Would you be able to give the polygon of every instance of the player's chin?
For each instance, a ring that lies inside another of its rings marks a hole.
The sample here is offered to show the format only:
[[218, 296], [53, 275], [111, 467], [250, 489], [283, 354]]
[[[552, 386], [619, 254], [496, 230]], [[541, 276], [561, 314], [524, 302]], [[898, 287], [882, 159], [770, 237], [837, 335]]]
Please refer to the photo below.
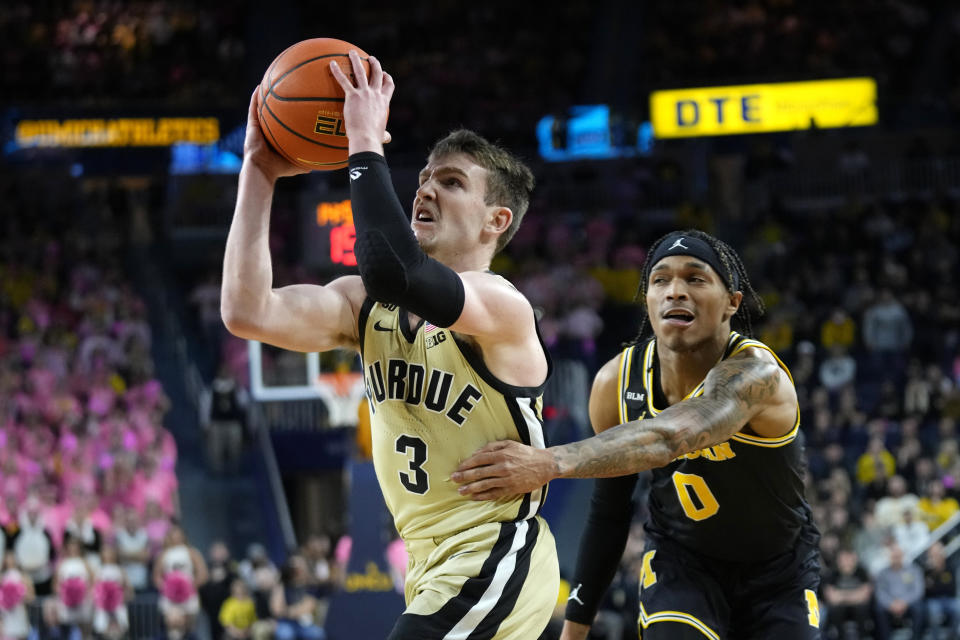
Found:
[[696, 334], [683, 328], [673, 327], [665, 328], [662, 327], [657, 340], [673, 351], [686, 351], [694, 349], [703, 342], [703, 336], [694, 335]]
[[436, 239], [435, 235], [431, 230], [420, 228], [415, 224], [413, 227], [413, 232], [416, 240], [423, 251], [427, 254], [436, 245]]

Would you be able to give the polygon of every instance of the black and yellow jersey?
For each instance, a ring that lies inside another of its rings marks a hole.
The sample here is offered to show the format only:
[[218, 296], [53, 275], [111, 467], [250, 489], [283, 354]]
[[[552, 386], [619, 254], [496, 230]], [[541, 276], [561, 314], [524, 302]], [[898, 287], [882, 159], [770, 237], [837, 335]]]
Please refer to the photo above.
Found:
[[480, 447], [496, 440], [514, 440], [539, 448], [545, 447], [542, 416], [542, 385], [535, 387], [512, 386], [494, 377], [477, 351], [453, 331], [422, 321], [411, 330], [404, 310], [394, 305], [377, 303], [368, 297], [359, 316], [362, 361], [370, 409], [373, 461], [381, 489], [398, 531], [404, 539], [442, 538], [484, 523], [526, 520], [537, 515], [546, 495], [546, 486], [525, 495], [491, 501], [475, 501], [458, 493], [458, 485], [450, 480], [451, 473]]
[[[763, 560], [788, 551], [802, 538], [815, 543], [819, 535], [813, 522], [810, 508], [804, 497], [804, 477], [806, 466], [798, 409], [793, 429], [780, 438], [759, 437], [745, 428], [723, 443], [681, 456], [664, 467], [652, 470], [648, 530], [708, 557], [739, 562]], [[621, 353], [618, 386], [620, 421], [624, 422], [657, 416], [668, 405], [660, 383], [655, 337], [645, 344], [628, 347]], [[763, 348], [773, 354], [789, 377], [789, 370], [765, 344], [731, 332], [723, 360], [749, 348]], [[702, 381], [686, 398], [702, 395], [705, 386]]]

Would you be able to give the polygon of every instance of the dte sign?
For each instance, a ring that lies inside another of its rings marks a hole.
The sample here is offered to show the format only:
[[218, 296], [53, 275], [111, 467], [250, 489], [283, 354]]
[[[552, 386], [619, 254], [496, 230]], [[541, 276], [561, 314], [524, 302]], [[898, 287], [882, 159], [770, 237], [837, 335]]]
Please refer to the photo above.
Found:
[[695, 88], [655, 91], [650, 96], [651, 121], [655, 138], [711, 136], [797, 130], [816, 128], [820, 129], [872, 125], [878, 122], [876, 82], [871, 78], [846, 78], [796, 82]]
[[718, 125], [723, 125], [731, 119], [738, 119], [745, 125], [756, 123], [760, 124], [759, 107], [760, 95], [745, 95], [733, 97], [727, 96], [711, 97], [702, 102], [695, 100], [676, 100], [676, 122], [679, 127], [694, 127], [700, 125], [702, 118], [710, 120]]

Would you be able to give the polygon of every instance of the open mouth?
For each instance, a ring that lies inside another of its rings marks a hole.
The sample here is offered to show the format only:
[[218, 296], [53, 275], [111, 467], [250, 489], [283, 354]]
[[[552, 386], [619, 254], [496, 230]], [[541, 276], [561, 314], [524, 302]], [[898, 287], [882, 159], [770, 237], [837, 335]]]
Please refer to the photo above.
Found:
[[434, 222], [435, 218], [432, 213], [425, 209], [420, 209], [416, 211], [414, 219], [415, 222], [427, 223]]
[[685, 326], [689, 325], [694, 321], [695, 317], [692, 312], [682, 309], [674, 309], [666, 311], [662, 316], [665, 322], [672, 325]]

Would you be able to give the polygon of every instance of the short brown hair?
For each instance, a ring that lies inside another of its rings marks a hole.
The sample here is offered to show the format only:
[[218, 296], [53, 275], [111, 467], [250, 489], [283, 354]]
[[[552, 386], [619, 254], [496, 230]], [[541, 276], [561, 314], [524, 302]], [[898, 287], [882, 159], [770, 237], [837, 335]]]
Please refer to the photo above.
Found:
[[487, 204], [509, 207], [514, 214], [510, 225], [500, 236], [497, 241], [496, 252], [501, 251], [515, 234], [529, 205], [531, 193], [535, 184], [533, 173], [525, 163], [502, 147], [489, 141], [472, 131], [465, 129], [458, 129], [436, 142], [429, 153], [428, 163], [436, 158], [455, 153], [463, 153], [470, 156], [480, 166], [488, 170], [485, 198]]

